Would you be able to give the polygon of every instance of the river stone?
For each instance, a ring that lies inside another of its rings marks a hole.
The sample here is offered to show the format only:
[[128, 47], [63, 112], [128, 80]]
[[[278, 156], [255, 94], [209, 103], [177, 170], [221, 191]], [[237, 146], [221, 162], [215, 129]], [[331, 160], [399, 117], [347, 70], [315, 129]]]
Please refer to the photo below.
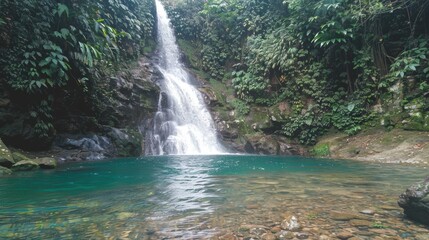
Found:
[[375, 213], [375, 211], [370, 209], [367, 209], [360, 211], [360, 213], [368, 215], [374, 215]]
[[36, 162], [29, 160], [23, 160], [25, 161], [20, 161], [12, 166], [12, 170], [15, 171], [29, 171], [34, 170], [39, 168], [38, 162], [37, 164]]
[[411, 186], [403, 193], [399, 196], [398, 205], [404, 209], [404, 214], [408, 216], [409, 218], [427, 225], [429, 225], [429, 176], [426, 179]]
[[355, 227], [368, 227], [372, 226], [372, 222], [365, 220], [354, 219], [350, 221], [350, 224]]
[[238, 237], [232, 234], [233, 233], [230, 233], [226, 234], [218, 238], [220, 240], [238, 240]]
[[272, 233], [264, 233], [263, 235], [262, 233], [261, 239], [264, 240], [275, 240], [278, 238]]
[[347, 231], [343, 231], [337, 234], [337, 238], [342, 239], [340, 240], [345, 240], [349, 239], [353, 237], [353, 234]]
[[281, 240], [287, 239], [291, 239], [295, 238], [295, 234], [293, 232], [287, 231], [281, 230], [283, 231], [281, 231], [277, 233], [276, 232], [276, 237]]
[[9, 175], [13, 172], [9, 169], [1, 166], [0, 166], [0, 176]]
[[57, 167], [57, 162], [54, 158], [44, 157], [46, 158], [42, 158], [32, 159], [32, 161], [38, 164], [40, 168], [45, 169], [53, 169]]
[[271, 228], [271, 232], [274, 233], [280, 232], [282, 230], [280, 226], [275, 226]]
[[288, 217], [282, 221], [281, 226], [284, 230], [295, 231], [297, 231], [301, 229], [301, 225], [298, 221], [298, 220], [295, 216], [292, 216]]
[[2, 141], [0, 138], [0, 166], [6, 167], [9, 168], [14, 164], [15, 164], [15, 162], [10, 151]]
[[303, 232], [299, 232], [301, 233], [297, 233], [296, 236], [298, 239], [308, 239], [310, 235], [310, 234]]
[[331, 217], [333, 220], [342, 221], [348, 221], [354, 219], [361, 219], [363, 218], [355, 214], [343, 212], [332, 211], [334, 212], [331, 212]]

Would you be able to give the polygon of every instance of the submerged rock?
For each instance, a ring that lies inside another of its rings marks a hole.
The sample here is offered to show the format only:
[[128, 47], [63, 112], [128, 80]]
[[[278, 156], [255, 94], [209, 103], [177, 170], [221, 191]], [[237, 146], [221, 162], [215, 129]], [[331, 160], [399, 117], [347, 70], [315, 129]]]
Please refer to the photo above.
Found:
[[9, 169], [1, 166], [0, 166], [0, 176], [9, 175], [13, 172]]
[[25, 161], [20, 161], [12, 166], [12, 170], [15, 171], [28, 171], [35, 170], [39, 168], [39, 164], [33, 161], [29, 160], [23, 160]]
[[426, 179], [411, 186], [403, 193], [399, 196], [398, 205], [404, 209], [404, 212], [409, 218], [427, 225], [429, 225], [429, 176]]
[[301, 225], [298, 220], [297, 217], [293, 216], [289, 216], [291, 217], [288, 217], [282, 221], [281, 226], [284, 230], [295, 231], [297, 231], [301, 229]]
[[45, 169], [53, 169], [57, 167], [57, 162], [54, 158], [44, 157], [46, 158], [41, 158], [33, 159], [32, 161], [38, 164], [40, 168]]
[[10, 151], [2, 141], [0, 138], [0, 166], [6, 167], [10, 168], [15, 162]]
[[354, 219], [365, 219], [365, 217], [361, 216], [351, 213], [335, 211], [332, 211], [331, 214], [331, 219], [338, 221], [348, 221]]

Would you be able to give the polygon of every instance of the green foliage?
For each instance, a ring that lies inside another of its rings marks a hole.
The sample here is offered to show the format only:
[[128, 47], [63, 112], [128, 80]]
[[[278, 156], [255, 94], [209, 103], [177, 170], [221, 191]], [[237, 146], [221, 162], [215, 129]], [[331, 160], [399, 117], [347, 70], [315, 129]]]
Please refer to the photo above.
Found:
[[386, 229], [387, 227], [382, 223], [378, 221], [377, 221], [373, 223], [371, 227], [373, 228], [382, 229]]
[[[137, 56], [144, 46], [153, 35], [152, 29], [154, 24], [154, 3], [150, 0], [81, 1], [73, 2], [48, 0], [34, 1], [30, 0], [16, 1], [0, 1], [0, 53], [2, 57], [0, 61], [0, 78], [5, 80], [6, 85], [13, 94], [21, 96], [17, 103], [29, 103], [20, 105], [21, 110], [31, 112], [29, 117], [34, 124], [34, 131], [43, 138], [55, 133], [52, 123], [55, 118], [53, 106], [62, 107], [63, 99], [56, 99], [69, 97], [72, 102], [85, 102], [90, 105], [95, 103], [94, 98], [97, 94], [97, 79], [101, 77], [101, 70], [118, 66], [121, 60], [132, 58]], [[82, 108], [81, 104], [75, 107]], [[88, 108], [97, 109], [90, 106]]]
[[[256, 76], [249, 72], [241, 71], [234, 71], [233, 70], [232, 75], [234, 78], [232, 82], [234, 86], [236, 92], [238, 96], [242, 99], [246, 99], [246, 97], [251, 96], [255, 96], [262, 92], [267, 88], [267, 84], [266, 80], [262, 77], [260, 76]], [[247, 101], [252, 101], [252, 100], [248, 98]]]
[[367, 121], [369, 117], [367, 112], [368, 110], [359, 102], [355, 102], [351, 101], [347, 105], [343, 104], [334, 104], [332, 111], [332, 123], [334, 127], [338, 129], [343, 131], [349, 135], [354, 135], [361, 130], [361, 124]]
[[235, 99], [230, 102], [230, 103], [235, 109], [238, 115], [240, 116], [244, 116], [248, 115], [250, 111], [250, 107], [244, 102], [238, 99]]
[[[231, 76], [233, 87], [237, 97], [246, 103], [270, 106], [280, 102], [288, 102], [292, 109], [292, 114], [284, 124], [281, 132], [287, 136], [299, 139], [302, 143], [313, 144], [319, 136], [331, 128], [353, 135], [360, 131], [365, 123], [373, 118], [372, 106], [381, 102], [392, 86], [400, 80], [404, 83], [404, 93], [406, 101], [429, 96], [428, 36], [429, 28], [425, 23], [429, 14], [428, 4], [418, 0], [390, 2], [377, 0], [364, 2], [352, 0], [285, 0], [281, 1], [209, 0], [202, 3], [198, 1], [187, 1], [176, 8], [171, 7], [176, 14], [173, 20], [176, 30], [181, 37], [201, 44], [202, 69], [208, 72], [212, 78], [226, 80]], [[191, 32], [190, 27], [197, 31]]]
[[293, 116], [288, 118], [282, 129], [282, 133], [287, 136], [291, 137], [296, 138], [302, 143], [308, 145], [312, 145], [316, 143], [318, 137], [324, 133], [329, 129], [331, 125], [329, 115], [324, 113], [315, 106], [313, 108], [308, 110], [303, 114], [297, 114]]
[[323, 144], [319, 144], [314, 146], [310, 151], [313, 156], [318, 157], [328, 157], [330, 154], [330, 149], [329, 144], [325, 144], [327, 143]]

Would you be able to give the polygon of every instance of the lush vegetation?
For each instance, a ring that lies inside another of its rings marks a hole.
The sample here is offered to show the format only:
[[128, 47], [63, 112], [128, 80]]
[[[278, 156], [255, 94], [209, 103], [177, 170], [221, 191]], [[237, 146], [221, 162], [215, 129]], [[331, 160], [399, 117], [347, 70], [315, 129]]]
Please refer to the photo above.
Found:
[[[366, 123], [382, 118], [386, 126], [418, 122], [418, 130], [428, 130], [429, 60], [429, 2], [421, 0], [401, 0], [395, 1], [373, 0], [368, 1], [346, 0], [237, 0], [177, 1], [170, 0], [170, 14], [178, 36], [199, 48], [201, 61], [194, 61], [192, 66], [209, 73], [210, 78], [225, 82], [235, 89], [236, 97], [251, 105], [274, 106], [280, 102], [287, 103], [289, 111], [278, 133], [299, 139], [303, 144], [314, 144], [320, 135], [333, 128], [352, 134], [358, 133]], [[416, 113], [402, 115], [406, 108], [418, 109]], [[394, 101], [401, 99], [396, 110]], [[232, 103], [243, 109], [242, 104]]]
[[16, 111], [22, 112], [25, 116], [23, 121], [30, 126], [35, 136], [42, 142], [48, 142], [55, 133], [53, 122], [57, 115], [78, 111], [81, 114], [96, 117], [100, 110], [100, 102], [98, 96], [102, 94], [103, 77], [117, 68], [122, 62], [134, 59], [139, 55], [153, 38], [154, 14], [154, 2], [149, 0], [101, 0], [93, 1], [85, 0], [61, 1], [47, 0], [1, 0], [0, 5], [0, 86], [11, 100]]

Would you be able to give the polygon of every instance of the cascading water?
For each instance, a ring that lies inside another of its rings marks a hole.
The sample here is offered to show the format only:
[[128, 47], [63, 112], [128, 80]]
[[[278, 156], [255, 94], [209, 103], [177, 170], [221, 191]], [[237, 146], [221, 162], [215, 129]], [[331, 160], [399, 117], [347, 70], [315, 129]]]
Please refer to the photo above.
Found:
[[156, 1], [158, 28], [159, 56], [160, 58], [159, 69], [163, 76], [163, 80], [160, 85], [162, 93], [160, 95], [158, 106], [158, 111], [154, 117], [152, 130], [147, 132], [145, 155], [155, 155], [176, 154], [180, 155], [203, 154], [219, 154], [225, 151], [223, 149], [217, 138], [212, 118], [204, 103], [201, 93], [190, 83], [188, 74], [184, 69], [180, 61], [180, 54], [172, 28], [167, 14], [163, 6], [159, 0]]

